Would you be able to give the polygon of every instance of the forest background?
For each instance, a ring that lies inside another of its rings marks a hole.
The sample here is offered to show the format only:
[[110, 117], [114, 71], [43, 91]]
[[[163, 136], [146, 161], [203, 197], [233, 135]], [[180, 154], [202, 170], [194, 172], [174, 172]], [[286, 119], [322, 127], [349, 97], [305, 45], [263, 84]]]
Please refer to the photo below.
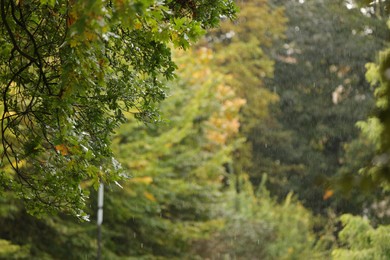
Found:
[[[283, 1], [273, 0], [235, 1], [240, 11], [232, 22], [225, 15], [217, 28], [211, 29], [194, 45], [178, 39], [172, 52], [177, 77], [158, 78], [166, 92], [166, 98], [157, 105], [159, 113], [142, 122], [132, 109], [122, 115], [121, 124], [109, 140], [114, 157], [121, 165], [120, 172], [129, 176], [124, 180], [116, 179], [105, 185], [104, 218], [102, 229], [102, 259], [388, 259], [390, 255], [389, 196], [388, 121], [389, 74], [388, 25], [390, 1], [300, 0]], [[3, 162], [2, 189], [0, 201], [0, 259], [95, 259], [97, 252], [96, 199], [97, 177], [82, 181], [81, 185], [90, 195], [86, 200], [85, 214], [77, 217], [78, 211], [53, 209], [33, 203], [5, 184], [12, 167]], [[66, 145], [76, 141], [62, 138], [53, 151], [62, 159], [77, 152]], [[142, 73], [129, 76], [128, 81], [148, 73], [140, 69]], [[177, 28], [188, 26], [185, 21], [176, 20]], [[69, 197], [69, 201], [81, 207], [81, 202]], [[87, 158], [92, 155], [87, 152], [76, 158]], [[85, 166], [85, 172], [94, 170], [93, 166]], [[140, 51], [147, 53], [151, 50], [146, 47]], [[86, 55], [80, 47], [78, 55]], [[166, 61], [166, 68], [170, 68], [170, 61]], [[141, 24], [130, 25], [137, 29]]]

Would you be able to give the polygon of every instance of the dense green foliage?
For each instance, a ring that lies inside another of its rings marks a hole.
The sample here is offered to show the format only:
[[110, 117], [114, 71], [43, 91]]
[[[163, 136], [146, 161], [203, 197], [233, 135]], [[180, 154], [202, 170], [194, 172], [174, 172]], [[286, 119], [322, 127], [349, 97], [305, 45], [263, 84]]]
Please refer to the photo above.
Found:
[[123, 111], [130, 111], [143, 121], [156, 121], [158, 116], [154, 105], [166, 97], [165, 89], [161, 78], [172, 79], [175, 66], [171, 59], [170, 43], [177, 47], [186, 48], [208, 28], [217, 25], [221, 16], [233, 17], [235, 9], [231, 0], [205, 1], [153, 1], [149, 0], [121, 1], [92, 0], [84, 1], [43, 1], [27, 1], [2, 0], [0, 4], [1, 20], [1, 38], [2, 50], [0, 55], [2, 104], [1, 109], [1, 119], [2, 163], [5, 168], [1, 176], [2, 190], [13, 189], [24, 200], [31, 213], [38, 213], [42, 211], [65, 210], [72, 214], [81, 216], [87, 193], [79, 183], [92, 179], [96, 187], [100, 181], [114, 181], [119, 179], [119, 166], [110, 149], [110, 139], [114, 130], [124, 119]]
[[132, 176], [131, 180], [125, 184], [123, 189], [107, 196], [106, 217], [107, 234], [111, 239], [107, 238], [107, 244], [116, 241], [118, 245], [110, 244], [110, 248], [115, 248], [117, 254], [124, 255], [179, 257], [184, 257], [188, 251], [191, 241], [204, 237], [221, 225], [220, 220], [212, 218], [213, 205], [219, 205], [222, 195], [221, 191], [222, 185], [221, 180], [226, 173], [223, 165], [228, 162], [234, 145], [233, 138], [238, 131], [237, 113], [244, 101], [235, 97], [229, 86], [225, 85], [223, 75], [211, 70], [208, 65], [212, 56], [210, 50], [202, 48], [189, 57], [181, 57], [179, 63], [180, 79], [173, 84], [167, 101], [162, 104], [162, 115], [170, 120], [157, 125], [143, 125], [132, 118], [120, 128], [114, 140], [115, 151], [124, 168], [128, 169]]
[[[296, 1], [289, 1], [286, 5], [286, 14], [289, 18], [288, 29], [286, 33], [287, 38], [280, 47], [275, 56], [276, 60], [274, 80], [269, 81], [268, 87], [280, 96], [280, 102], [271, 110], [278, 123], [272, 128], [263, 130], [259, 133], [268, 137], [264, 145], [258, 145], [255, 151], [262, 160], [257, 160], [257, 170], [271, 173], [269, 186], [271, 193], [283, 197], [293, 189], [306, 206], [311, 208], [317, 213], [325, 214], [326, 208], [330, 206], [341, 212], [362, 212], [362, 200], [356, 200], [352, 203], [342, 199], [340, 195], [330, 197], [334, 192], [333, 182], [334, 176], [338, 176], [342, 167], [343, 174], [357, 174], [358, 169], [364, 166], [364, 160], [347, 161], [348, 157], [357, 155], [360, 159], [367, 155], [361, 153], [369, 152], [370, 148], [352, 151], [350, 146], [351, 155], [346, 154], [344, 149], [357, 138], [359, 132], [355, 124], [359, 120], [366, 118], [373, 105], [373, 92], [365, 78], [365, 64], [373, 60], [377, 51], [383, 47], [388, 37], [388, 32], [383, 21], [363, 15], [358, 8], [348, 9], [344, 1], [332, 1], [328, 3], [321, 1], [307, 1], [303, 3]], [[254, 174], [252, 178], [256, 181], [260, 178]]]
[[[128, 256], [139, 257], [184, 257], [188, 252], [192, 241], [206, 237], [211, 231], [216, 230], [222, 225], [222, 220], [212, 219], [213, 205], [219, 204], [222, 198], [222, 184], [220, 180], [224, 177], [225, 171], [224, 164], [230, 160], [230, 153], [234, 145], [233, 138], [238, 130], [237, 114], [244, 101], [235, 97], [234, 92], [224, 82], [222, 75], [210, 70], [208, 65], [212, 56], [211, 51], [203, 48], [193, 54], [179, 58], [179, 79], [172, 84], [170, 97], [162, 104], [161, 115], [170, 120], [157, 125], [146, 125], [139, 122], [128, 112], [127, 122], [122, 125], [113, 141], [113, 149], [124, 168], [129, 170], [132, 176], [130, 180], [124, 183], [122, 189], [115, 185], [106, 189], [105, 213], [103, 234], [104, 256], [108, 259], [115, 259]], [[38, 237], [46, 233], [48, 238], [57, 235], [64, 238], [57, 243], [65, 243], [74, 248], [72, 258], [76, 259], [93, 256], [96, 250], [95, 229], [91, 224], [70, 224], [61, 229], [62, 224], [70, 219], [55, 217], [45, 223], [41, 222], [39, 230], [27, 224], [27, 233], [34, 234]], [[32, 217], [27, 216], [19, 206], [5, 212], [2, 218], [3, 224], [10, 228], [2, 231], [2, 237], [29, 248], [27, 256], [39, 258], [45, 255], [50, 259], [60, 255], [62, 259], [68, 256], [67, 249], [54, 252], [45, 246], [45, 241], [31, 240], [23, 235], [18, 223], [32, 221]]]
[[365, 170], [366, 174], [372, 177], [375, 184], [382, 184], [382, 187], [388, 189], [390, 180], [390, 165], [389, 161], [390, 145], [390, 111], [389, 107], [390, 91], [390, 78], [389, 74], [390, 68], [390, 49], [379, 52], [379, 57], [378, 64], [372, 63], [367, 64], [368, 71], [367, 72], [367, 79], [375, 88], [376, 104], [377, 110], [374, 116], [370, 118], [365, 122], [359, 122], [361, 128], [363, 133], [372, 143], [375, 147], [376, 156], [372, 160]]
[[[91, 259], [97, 256], [98, 243], [96, 223], [82, 219], [96, 220], [96, 187], [102, 180], [105, 184], [104, 217], [102, 228], [102, 259], [389, 259], [389, 178], [389, 53], [386, 44], [389, 36], [385, 23], [388, 1], [303, 1], [253, 0], [237, 1], [240, 11], [236, 21], [228, 21], [235, 11], [231, 1], [190, 0], [88, 1], [20, 1], [0, 0], [3, 49], [0, 54], [2, 96], [3, 160], [0, 178], [0, 259]], [[220, 27], [208, 31], [197, 45], [190, 44], [221, 20]], [[50, 213], [39, 218], [30, 213]]]
[[344, 215], [340, 218], [344, 227], [339, 235], [341, 244], [340, 248], [335, 249], [332, 253], [333, 259], [337, 260], [352, 259], [350, 260], [367, 259], [376, 259], [380, 260], [389, 259], [390, 255], [390, 246], [389, 242], [390, 226], [381, 226], [374, 228], [370, 225], [368, 220], [363, 218], [350, 215]]
[[[151, 259], [177, 259], [213, 256], [238, 256], [274, 258], [285, 257], [303, 257], [314, 255], [314, 235], [311, 229], [310, 213], [289, 196], [283, 205], [279, 205], [269, 196], [263, 184], [261, 191], [255, 196], [248, 178], [241, 176], [241, 192], [237, 194], [234, 185], [227, 184], [236, 182], [235, 176], [227, 174], [225, 164], [232, 161], [232, 151], [241, 141], [235, 138], [239, 130], [238, 112], [245, 100], [236, 97], [232, 88], [225, 84], [223, 74], [209, 69], [213, 59], [211, 50], [201, 48], [192, 55], [179, 56], [179, 78], [171, 86], [172, 92], [160, 108], [163, 116], [171, 119], [158, 125], [143, 125], [130, 114], [126, 115], [128, 119], [119, 129], [113, 143], [113, 150], [124, 167], [130, 171], [132, 178], [120, 188], [115, 185], [106, 188], [105, 211], [103, 230], [103, 257], [107, 259], [124, 259], [128, 257]], [[76, 223], [66, 216], [48, 217], [43, 220], [37, 220], [27, 214], [17, 200], [9, 196], [0, 208], [4, 210], [0, 218], [1, 228], [1, 237], [7, 246], [2, 256], [6, 257], [12, 250], [21, 249], [19, 259], [89, 258], [95, 256], [96, 249], [95, 226], [90, 223]], [[10, 203], [14, 207], [7, 209], [4, 203]], [[91, 207], [93, 218], [95, 206]], [[62, 243], [66, 245], [60, 249]]]
[[242, 108], [241, 115], [241, 126], [240, 133], [246, 139], [246, 143], [235, 152], [234, 168], [238, 171], [243, 171], [253, 176], [257, 175], [259, 180], [264, 172], [258, 167], [257, 162], [264, 162], [264, 156], [256, 152], [259, 147], [263, 147], [269, 140], [262, 130], [270, 131], [275, 123], [275, 118], [270, 114], [269, 105], [278, 102], [278, 97], [273, 91], [266, 88], [264, 82], [265, 79], [273, 76], [274, 66], [274, 61], [271, 59], [269, 50], [277, 40], [283, 38], [284, 34], [286, 19], [283, 14], [284, 9], [270, 6], [267, 1], [255, 1], [250, 0], [239, 2], [240, 14], [237, 20], [233, 22], [226, 22], [221, 24], [220, 28], [208, 34], [207, 41], [207, 45], [211, 47], [216, 51], [217, 61], [217, 66], [227, 73], [233, 76], [230, 83], [240, 97], [245, 98], [248, 104]]
[[221, 205], [219, 215], [225, 220], [225, 224], [222, 229], [207, 240], [198, 242], [194, 247], [204, 259], [210, 257], [214, 259], [311, 259], [325, 257], [326, 253], [316, 244], [314, 234], [312, 230], [312, 216], [308, 211], [289, 194], [284, 200], [282, 204], [278, 204], [275, 199], [271, 198], [269, 193], [265, 187], [265, 180], [260, 186], [257, 192], [253, 192], [253, 188], [248, 179], [244, 177], [242, 180], [242, 185], [241, 192], [238, 194], [232, 189], [228, 192], [225, 203]]

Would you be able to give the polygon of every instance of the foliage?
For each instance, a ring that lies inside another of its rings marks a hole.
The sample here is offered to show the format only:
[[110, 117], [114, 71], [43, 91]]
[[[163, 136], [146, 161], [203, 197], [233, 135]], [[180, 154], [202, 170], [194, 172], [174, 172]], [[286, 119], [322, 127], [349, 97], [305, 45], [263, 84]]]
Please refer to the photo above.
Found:
[[[193, 241], [204, 238], [222, 226], [222, 220], [212, 218], [214, 209], [225, 198], [222, 193], [223, 183], [226, 174], [224, 164], [231, 160], [231, 152], [239, 140], [234, 139], [239, 129], [238, 112], [245, 101], [235, 97], [234, 91], [227, 85], [223, 74], [209, 68], [213, 55], [209, 49], [202, 48], [188, 54], [178, 53], [179, 78], [168, 85], [171, 90], [169, 96], [161, 105], [161, 115], [170, 119], [158, 124], [142, 124], [130, 113], [126, 113], [127, 121], [119, 129], [113, 141], [112, 149], [124, 167], [132, 176], [129, 180], [116, 185], [106, 186], [103, 231], [103, 257], [107, 259], [139, 258], [181, 258], [186, 256]], [[96, 257], [96, 225], [89, 223], [80, 223], [64, 215], [34, 219], [23, 210], [23, 205], [10, 193], [4, 193], [10, 196], [4, 198], [0, 210], [0, 237], [27, 249], [26, 259], [45, 259], [64, 258], [79, 259]], [[96, 205], [95, 191], [91, 196], [91, 207], [88, 212], [95, 219]]]
[[1, 247], [0, 259], [56, 259], [60, 258], [77, 259], [81, 259], [90, 256], [94, 256], [96, 251], [96, 242], [95, 237], [96, 229], [94, 223], [84, 222], [79, 222], [76, 218], [63, 215], [55, 216], [50, 216], [40, 219], [34, 217], [27, 213], [23, 204], [11, 191], [3, 194], [0, 204], [0, 227], [1, 225], [0, 234]]
[[[241, 11], [234, 22], [224, 21], [219, 28], [209, 31], [206, 37], [206, 41], [200, 43], [215, 49], [216, 60], [215, 67], [232, 76], [229, 83], [240, 97], [246, 99], [246, 104], [241, 110], [241, 120], [240, 134], [247, 140], [234, 152], [234, 161], [230, 168], [237, 174], [246, 173], [259, 178], [251, 178], [257, 186], [265, 168], [270, 162], [265, 160], [265, 156], [255, 152], [271, 142], [269, 133], [273, 132], [276, 124], [278, 124], [269, 109], [270, 105], [278, 102], [278, 97], [273, 91], [266, 88], [264, 82], [266, 78], [273, 76], [274, 61], [270, 57], [270, 50], [274, 43], [283, 37], [286, 21], [283, 8], [274, 7], [267, 0], [255, 1], [236, 1]], [[261, 170], [258, 165], [264, 166]]]
[[221, 16], [232, 18], [236, 12], [232, 0], [220, 0], [216, 1], [200, 0], [187, 1], [121, 0], [108, 1], [104, 0], [70, 1], [34, 0], [28, 1], [0, 0], [1, 24], [0, 83], [2, 96], [1, 113], [2, 170], [1, 185], [3, 190], [14, 190], [25, 201], [30, 213], [64, 210], [71, 214], [86, 217], [82, 211], [87, 193], [80, 183], [86, 180], [93, 180], [93, 185], [97, 186], [99, 181], [114, 181], [119, 179], [119, 167], [110, 150], [110, 139], [115, 128], [126, 119], [122, 111], [129, 111], [142, 121], [156, 121], [158, 117], [155, 105], [167, 96], [161, 78], [171, 79], [176, 66], [171, 59], [171, 44], [177, 47], [186, 48], [209, 28], [217, 25]]
[[228, 193], [228, 198], [219, 210], [225, 221], [224, 228], [213, 236], [212, 238], [196, 245], [197, 252], [202, 252], [201, 256], [216, 259], [320, 259], [325, 256], [321, 249], [316, 247], [314, 235], [311, 222], [312, 216], [290, 193], [285, 199], [282, 204], [278, 204], [275, 199], [271, 198], [263, 182], [259, 187], [257, 194], [252, 190], [252, 186], [247, 177], [242, 176], [243, 187], [239, 194], [232, 188]]
[[377, 110], [374, 116], [364, 122], [360, 122], [360, 124], [362, 131], [371, 141], [375, 146], [376, 155], [369, 164], [368, 163], [365, 172], [372, 177], [374, 182], [380, 185], [384, 188], [388, 189], [389, 185], [390, 177], [389, 155], [390, 151], [390, 137], [389, 133], [390, 129], [390, 111], [389, 113], [390, 81], [389, 73], [390, 69], [390, 49], [387, 49], [379, 53], [379, 59], [378, 64], [371, 63], [367, 64], [367, 78], [373, 86], [376, 86], [375, 93]]
[[[326, 214], [326, 208], [331, 207], [340, 212], [361, 212], [363, 199], [351, 202], [344, 199], [339, 194], [335, 194], [332, 186], [334, 176], [338, 176], [340, 170], [351, 173], [360, 167], [349, 163], [354, 161], [349, 160], [344, 149], [358, 137], [359, 132], [355, 125], [357, 121], [366, 118], [373, 104], [373, 94], [364, 77], [364, 65], [374, 57], [376, 51], [382, 48], [388, 38], [388, 33], [382, 21], [365, 16], [356, 8], [348, 9], [343, 1], [332, 1], [328, 3], [321, 1], [290, 1], [285, 4], [286, 14], [289, 19], [286, 41], [280, 46], [276, 54], [275, 75], [274, 79], [268, 82], [268, 86], [279, 94], [280, 101], [275, 108], [271, 110], [280, 125], [275, 128], [272, 141], [279, 136], [281, 141], [269, 144], [266, 149], [259, 149], [254, 152], [274, 162], [270, 179], [269, 188], [272, 194], [282, 197], [291, 190], [295, 192], [304, 205], [314, 210], [313, 212]], [[368, 154], [359, 156], [367, 158]], [[258, 169], [263, 169], [260, 164]]]
[[386, 0], [377, 1], [369, 0], [356, 0], [351, 3], [357, 2], [355, 3], [360, 7], [364, 8], [363, 10], [369, 15], [374, 15], [380, 19], [388, 17], [390, 13], [390, 1]]
[[[369, 64], [366, 76], [376, 89], [377, 109], [369, 120], [358, 123], [361, 133], [353, 125], [365, 116], [373, 103], [372, 90], [364, 80], [363, 66], [388, 37], [381, 20], [361, 14], [356, 8], [348, 9], [344, 1], [239, 1], [241, 13], [235, 23], [223, 22], [219, 28], [208, 33], [197, 47], [187, 52], [173, 51], [175, 59], [171, 59], [171, 47], [187, 48], [204, 30], [217, 24], [220, 18], [233, 15], [232, 2], [199, 0], [135, 1], [12, 1], [0, 0], [4, 40], [0, 39], [5, 47], [0, 53], [0, 65], [4, 72], [0, 78], [3, 94], [2, 115], [3, 138], [2, 193], [0, 197], [0, 259], [88, 259], [97, 256], [96, 224], [79, 221], [65, 213], [38, 219], [28, 214], [44, 211], [64, 210], [80, 218], [89, 214], [93, 220], [96, 216], [96, 192], [92, 189], [101, 181], [106, 182], [103, 230], [103, 259], [327, 259], [332, 257], [336, 259], [389, 259], [388, 226], [373, 227], [365, 218], [371, 217], [369, 209], [376, 207], [387, 213], [386, 200], [374, 204], [376, 192], [363, 196], [354, 189], [347, 201], [329, 183], [336, 180], [344, 187], [359, 182], [361, 188], [385, 183], [388, 165], [388, 104], [387, 51], [382, 53], [378, 64]], [[337, 212], [360, 212], [363, 205], [365, 217], [341, 216], [342, 230], [335, 222]], [[319, 212], [329, 216], [328, 226], [322, 231], [322, 217], [313, 217]], [[282, 43], [286, 22], [284, 11], [289, 17], [287, 37]], [[173, 80], [173, 71], [177, 65], [179, 78]], [[79, 210], [84, 203], [89, 206], [84, 214]], [[120, 179], [122, 172], [131, 176], [125, 181]], [[367, 173], [351, 179], [351, 173]], [[275, 7], [282, 2], [286, 9]], [[83, 201], [90, 191], [90, 199]]]
[[213, 58], [210, 49], [202, 48], [192, 54], [178, 58], [179, 70], [179, 79], [170, 86], [172, 90], [167, 101], [162, 104], [161, 111], [169, 120], [158, 125], [141, 125], [131, 117], [118, 131], [113, 148], [124, 168], [128, 169], [133, 177], [123, 185], [123, 189], [115, 189], [114, 193], [108, 192], [105, 212], [105, 243], [107, 250], [112, 252], [113, 256], [119, 256], [183, 258], [188, 253], [191, 242], [206, 237], [221, 225], [221, 220], [212, 218], [213, 209], [224, 197], [221, 192], [222, 182], [226, 175], [224, 164], [231, 160], [231, 152], [238, 140], [233, 140], [239, 129], [238, 112], [245, 101], [235, 97], [235, 93], [225, 82], [224, 75], [215, 70], [211, 70], [209, 66]]
[[0, 239], [0, 259], [19, 259], [23, 258], [27, 256], [27, 252], [28, 248], [26, 247], [22, 247], [18, 245], [15, 245], [6, 240]]
[[[381, 196], [369, 206], [366, 201], [366, 212], [374, 223], [388, 223], [389, 217], [389, 213], [384, 209], [388, 203], [389, 179], [389, 150], [390, 146], [389, 129], [389, 108], [388, 104], [389, 94], [389, 81], [388, 72], [390, 65], [389, 61], [390, 54], [389, 49], [379, 52], [377, 63], [370, 63], [366, 64], [367, 71], [365, 76], [375, 90], [376, 106], [374, 113], [364, 121], [357, 122], [357, 124], [361, 130], [360, 138], [355, 141], [356, 144], [364, 144], [369, 146], [369, 149], [360, 149], [360, 154], [364, 154], [364, 159], [361, 164], [357, 164], [358, 168], [355, 172], [359, 172], [359, 175], [346, 175], [341, 180], [345, 183], [359, 182], [361, 188], [373, 194], [380, 194]], [[358, 150], [355, 148], [355, 155]]]
[[333, 259], [351, 259], [355, 260], [362, 259], [388, 259], [390, 256], [389, 236], [390, 232], [390, 226], [378, 226], [377, 228], [373, 228], [370, 224], [368, 220], [361, 217], [349, 215], [342, 215], [341, 218], [343, 228], [339, 234], [341, 244], [339, 248], [335, 249], [332, 253]]

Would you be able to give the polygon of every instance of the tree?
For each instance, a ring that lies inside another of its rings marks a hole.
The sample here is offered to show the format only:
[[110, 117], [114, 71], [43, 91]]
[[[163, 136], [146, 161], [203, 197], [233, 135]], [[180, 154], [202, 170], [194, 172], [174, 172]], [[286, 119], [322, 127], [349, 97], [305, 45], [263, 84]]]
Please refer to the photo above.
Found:
[[114, 130], [124, 119], [123, 111], [130, 111], [143, 121], [158, 121], [155, 104], [165, 98], [165, 89], [161, 78], [172, 79], [175, 66], [171, 59], [170, 43], [177, 47], [186, 48], [208, 28], [216, 26], [221, 16], [232, 18], [235, 12], [234, 4], [229, 0], [208, 1], [204, 0], [183, 1], [177, 0], [162, 1], [142, 0], [132, 1], [112, 0], [63, 1], [44, 0], [26, 1], [2, 0], [0, 4], [1, 24], [0, 84], [2, 97], [1, 112], [2, 171], [1, 176], [1, 190], [15, 190], [19, 197], [23, 198], [30, 213], [64, 210], [72, 214], [81, 216], [87, 193], [81, 183], [91, 179], [96, 187], [100, 181], [106, 182], [118, 180], [120, 168], [110, 149], [110, 139]]
[[339, 235], [341, 243], [339, 247], [333, 250], [332, 254], [332, 258], [337, 260], [350, 259], [356, 260], [361, 259], [388, 259], [390, 256], [390, 249], [388, 241], [389, 237], [390, 226], [379, 226], [375, 228], [370, 225], [369, 220], [356, 216], [346, 214], [341, 217], [343, 228]]
[[370, 161], [366, 163], [362, 169], [365, 175], [369, 177], [375, 186], [380, 186], [386, 190], [389, 190], [390, 176], [390, 165], [389, 161], [390, 147], [390, 111], [389, 107], [390, 91], [390, 79], [389, 75], [390, 61], [390, 51], [388, 48], [378, 53], [379, 55], [377, 63], [369, 63], [366, 65], [367, 69], [366, 75], [367, 79], [375, 89], [376, 107], [376, 112], [365, 121], [359, 122], [362, 131], [362, 135], [366, 137], [372, 144], [374, 148], [374, 153], [371, 154]]
[[132, 174], [133, 178], [126, 182], [123, 189], [116, 189], [116, 193], [108, 193], [106, 207], [105, 232], [110, 238], [106, 240], [106, 246], [114, 255], [130, 255], [140, 257], [155, 256], [173, 258], [185, 258], [193, 241], [206, 237], [220, 226], [220, 221], [212, 218], [212, 213], [223, 198], [223, 180], [226, 176], [224, 165], [231, 160], [231, 152], [236, 142], [234, 138], [239, 129], [238, 112], [244, 101], [235, 97], [235, 93], [225, 82], [224, 74], [210, 69], [213, 53], [208, 49], [202, 48], [189, 55], [179, 57], [179, 79], [175, 81], [168, 99], [162, 103], [161, 111], [169, 120], [157, 126], [151, 125], [145, 126], [131, 118], [119, 129], [113, 143], [115, 152], [125, 168]]
[[242, 187], [241, 191], [238, 195], [232, 186], [227, 192], [225, 201], [220, 206], [217, 212], [224, 222], [223, 228], [212, 235], [209, 239], [197, 242], [195, 248], [203, 258], [232, 259], [326, 259], [326, 253], [320, 246], [316, 244], [314, 233], [312, 229], [312, 215], [293, 197], [291, 193], [280, 204], [270, 197], [270, 194], [265, 187], [266, 176], [263, 178], [264, 182], [260, 184], [257, 192], [253, 191], [253, 186], [249, 180], [247, 175], [241, 175], [242, 179]]
[[[56, 259], [60, 258], [77, 259], [81, 259], [90, 256], [94, 256], [97, 250], [96, 241], [96, 227], [95, 223], [78, 221], [75, 217], [63, 214], [51, 215], [44, 218], [37, 218], [27, 213], [22, 201], [16, 197], [15, 192], [4, 192], [0, 200], [0, 224], [2, 227], [0, 231], [0, 242], [1, 246], [0, 255], [0, 259]], [[94, 213], [89, 211], [87, 213]]]
[[390, 2], [387, 0], [355, 0], [355, 1], [351, 1], [350, 4], [354, 3], [355, 2], [358, 6], [363, 8], [364, 12], [369, 15], [374, 15], [380, 19], [384, 18], [386, 19], [390, 13]]
[[249, 0], [236, 2], [241, 10], [235, 22], [224, 21], [218, 29], [212, 30], [207, 34], [207, 45], [214, 49], [216, 53], [216, 66], [232, 76], [230, 83], [240, 97], [244, 98], [247, 102], [241, 111], [241, 120], [240, 134], [247, 140], [235, 153], [234, 167], [237, 173], [249, 173], [254, 184], [258, 185], [264, 172], [270, 173], [271, 163], [268, 159], [269, 149], [263, 154], [256, 152], [271, 143], [270, 139], [280, 140], [280, 137], [271, 137], [278, 123], [270, 110], [271, 104], [277, 103], [279, 98], [276, 93], [265, 86], [266, 78], [273, 78], [274, 68], [274, 61], [271, 56], [273, 45], [284, 37], [284, 32], [286, 28], [286, 19], [283, 8], [273, 6], [267, 0], [256, 1]]
[[[303, 3], [296, 1], [290, 1], [285, 5], [289, 23], [287, 38], [276, 54], [275, 75], [274, 79], [268, 82], [268, 86], [279, 94], [281, 100], [273, 111], [282, 127], [279, 132], [285, 139], [279, 146], [269, 145], [268, 151], [273, 147], [271, 158], [281, 166], [296, 166], [294, 167], [279, 167], [278, 175], [270, 176], [270, 192], [283, 198], [289, 190], [293, 190], [306, 206], [318, 213], [326, 213], [326, 207], [331, 207], [342, 212], [362, 210], [362, 205], [341, 199], [341, 196], [331, 196], [333, 192], [331, 184], [341, 167], [345, 166], [345, 147], [358, 137], [359, 130], [354, 126], [357, 121], [366, 118], [373, 104], [373, 94], [364, 77], [364, 65], [374, 57], [376, 50], [381, 49], [388, 38], [388, 33], [382, 21], [365, 16], [356, 8], [348, 9], [343, 1], [334, 1], [327, 3], [320, 1], [307, 1]], [[263, 148], [260, 155], [268, 157]]]
[[[234, 91], [226, 84], [227, 78], [221, 73], [210, 68], [213, 58], [211, 50], [205, 48], [174, 55], [179, 66], [177, 79], [167, 83], [169, 87], [168, 98], [161, 103], [160, 110], [162, 117], [166, 119], [157, 124], [142, 124], [130, 113], [125, 113], [126, 122], [119, 127], [113, 140], [112, 147], [114, 153], [123, 166], [132, 176], [129, 180], [119, 182], [123, 187], [115, 185], [106, 185], [103, 233], [103, 257], [109, 259], [119, 259], [128, 257], [145, 258], [184, 258], [189, 255], [192, 243], [201, 238], [205, 239], [222, 225], [221, 219], [214, 219], [214, 212], [225, 198], [223, 191], [227, 174], [223, 165], [232, 160], [231, 152], [239, 140], [235, 140], [239, 128], [238, 111], [245, 101], [236, 97]], [[0, 231], [0, 238], [6, 241], [8, 252], [19, 246], [25, 254], [25, 258], [41, 259], [64, 258], [80, 259], [94, 257], [96, 253], [96, 226], [89, 222], [78, 223], [75, 219], [65, 215], [49, 216], [41, 220], [28, 215], [12, 192], [8, 192], [0, 201], [0, 224], [4, 227]], [[91, 207], [87, 209], [92, 218], [96, 218], [96, 192], [91, 197]]]

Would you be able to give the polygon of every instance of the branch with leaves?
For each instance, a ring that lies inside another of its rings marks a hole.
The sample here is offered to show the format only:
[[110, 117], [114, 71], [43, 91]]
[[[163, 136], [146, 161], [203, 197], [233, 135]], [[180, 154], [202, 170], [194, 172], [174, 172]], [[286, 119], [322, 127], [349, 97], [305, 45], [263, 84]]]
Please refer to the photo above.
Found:
[[235, 8], [232, 0], [209, 1], [205, 0], [182, 1], [120, 0], [55, 1], [49, 0], [0, 0], [0, 27], [1, 36], [0, 66], [1, 116], [2, 170], [0, 176], [1, 189], [18, 191], [19, 197], [24, 199], [31, 214], [61, 210], [82, 217], [87, 193], [82, 187], [85, 181], [92, 180], [95, 186], [101, 181], [114, 181], [120, 178], [120, 166], [113, 157], [110, 148], [111, 135], [124, 119], [123, 112], [130, 111], [143, 121], [153, 122], [158, 120], [157, 104], [165, 98], [164, 78], [172, 80], [176, 66], [171, 59], [171, 46], [186, 48], [203, 34], [206, 28], [217, 26], [220, 16], [234, 17]]

